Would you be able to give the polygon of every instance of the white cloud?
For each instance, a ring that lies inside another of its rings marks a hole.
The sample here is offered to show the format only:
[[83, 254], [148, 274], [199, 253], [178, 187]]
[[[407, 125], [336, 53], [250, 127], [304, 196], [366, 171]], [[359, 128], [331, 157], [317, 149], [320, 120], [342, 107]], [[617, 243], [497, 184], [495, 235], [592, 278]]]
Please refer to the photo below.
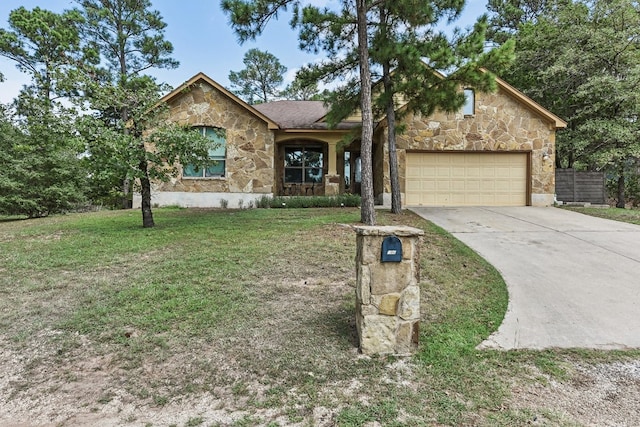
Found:
[[298, 67], [296, 68], [289, 68], [282, 78], [284, 79], [283, 83], [285, 86], [289, 85], [295, 78], [296, 74], [300, 68]]

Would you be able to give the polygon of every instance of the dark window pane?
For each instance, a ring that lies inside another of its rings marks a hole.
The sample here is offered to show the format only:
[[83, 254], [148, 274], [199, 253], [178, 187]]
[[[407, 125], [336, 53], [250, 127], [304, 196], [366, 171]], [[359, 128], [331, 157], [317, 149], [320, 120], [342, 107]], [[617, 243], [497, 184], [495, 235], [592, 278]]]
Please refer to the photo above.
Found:
[[322, 169], [318, 168], [307, 168], [309, 169], [305, 169], [306, 173], [305, 180], [305, 182], [310, 183], [320, 183], [322, 180]]
[[322, 151], [318, 149], [313, 149], [305, 152], [305, 167], [309, 167], [322, 168]]
[[205, 174], [206, 177], [224, 176], [225, 170], [225, 161], [223, 160], [217, 160], [215, 165], [210, 166], [206, 169]]
[[183, 171], [183, 176], [186, 177], [202, 177], [203, 175], [202, 169], [194, 165], [188, 164], [190, 165], [185, 165]]
[[302, 166], [303, 151], [299, 149], [293, 148], [285, 148], [285, 167], [298, 167]]
[[285, 182], [288, 183], [301, 183], [302, 181], [302, 169], [300, 168], [285, 168]]

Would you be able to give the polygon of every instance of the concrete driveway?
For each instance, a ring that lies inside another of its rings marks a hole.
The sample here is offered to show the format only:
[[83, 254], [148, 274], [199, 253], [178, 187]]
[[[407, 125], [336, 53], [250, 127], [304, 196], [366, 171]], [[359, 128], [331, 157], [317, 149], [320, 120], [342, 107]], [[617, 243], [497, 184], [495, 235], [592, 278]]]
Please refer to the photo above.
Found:
[[509, 293], [509, 306], [504, 320], [498, 331], [482, 343], [481, 347], [508, 349], [576, 348], [615, 349], [640, 348], [640, 226], [601, 219], [555, 208], [520, 207], [490, 208], [410, 208], [416, 213], [440, 226], [473, 249], [500, 271], [507, 284]]

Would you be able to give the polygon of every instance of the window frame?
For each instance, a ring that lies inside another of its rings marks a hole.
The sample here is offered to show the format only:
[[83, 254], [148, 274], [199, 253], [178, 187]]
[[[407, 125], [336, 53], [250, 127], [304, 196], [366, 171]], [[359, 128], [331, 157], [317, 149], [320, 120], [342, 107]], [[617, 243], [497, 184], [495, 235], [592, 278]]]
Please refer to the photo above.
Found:
[[[282, 166], [283, 168], [283, 173], [282, 177], [284, 185], [285, 184], [318, 185], [323, 183], [325, 172], [324, 173], [325, 159], [325, 153], [322, 145], [289, 145], [282, 147], [284, 148], [283, 153], [284, 157]], [[287, 166], [287, 153], [294, 151], [301, 151], [300, 162], [301, 162], [300, 166]], [[309, 165], [306, 163], [308, 159], [306, 155], [307, 152], [318, 153], [320, 165]], [[287, 180], [287, 170], [296, 170], [300, 172], [301, 181], [291, 181]], [[319, 170], [320, 174], [318, 180], [308, 180], [310, 170]]]
[[[194, 126], [193, 129], [197, 129], [202, 132], [203, 136], [207, 137], [207, 130], [212, 130], [222, 141], [224, 150], [224, 154], [212, 154], [212, 152], [219, 150], [221, 147], [209, 150], [209, 159], [215, 161], [217, 164], [207, 167], [201, 167], [191, 164], [185, 164], [182, 168], [182, 178], [187, 179], [224, 179], [226, 176], [226, 162], [227, 146], [226, 129], [220, 127], [210, 126]], [[186, 174], [187, 169], [200, 170], [201, 174], [199, 176]], [[212, 168], [219, 168], [222, 163], [222, 173], [209, 174], [209, 170]], [[213, 143], [220, 142], [215, 140], [214, 138], [210, 138]]]
[[464, 88], [465, 103], [463, 105], [462, 110], [464, 117], [471, 117], [475, 116], [475, 90], [471, 88]]

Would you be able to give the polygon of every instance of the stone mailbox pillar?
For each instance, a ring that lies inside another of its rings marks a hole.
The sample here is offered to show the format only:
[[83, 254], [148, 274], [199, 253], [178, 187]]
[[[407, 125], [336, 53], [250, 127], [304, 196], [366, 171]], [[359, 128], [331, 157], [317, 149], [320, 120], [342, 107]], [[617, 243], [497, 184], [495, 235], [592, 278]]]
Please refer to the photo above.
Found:
[[[361, 353], [366, 354], [409, 354], [415, 351], [418, 345], [420, 313], [419, 262], [419, 238], [424, 234], [423, 230], [409, 227], [385, 226], [356, 226], [355, 230], [357, 234], [356, 275], [356, 323]], [[395, 236], [400, 239], [402, 255], [398, 259], [388, 262], [395, 257], [382, 256], [383, 241], [390, 236]]]

